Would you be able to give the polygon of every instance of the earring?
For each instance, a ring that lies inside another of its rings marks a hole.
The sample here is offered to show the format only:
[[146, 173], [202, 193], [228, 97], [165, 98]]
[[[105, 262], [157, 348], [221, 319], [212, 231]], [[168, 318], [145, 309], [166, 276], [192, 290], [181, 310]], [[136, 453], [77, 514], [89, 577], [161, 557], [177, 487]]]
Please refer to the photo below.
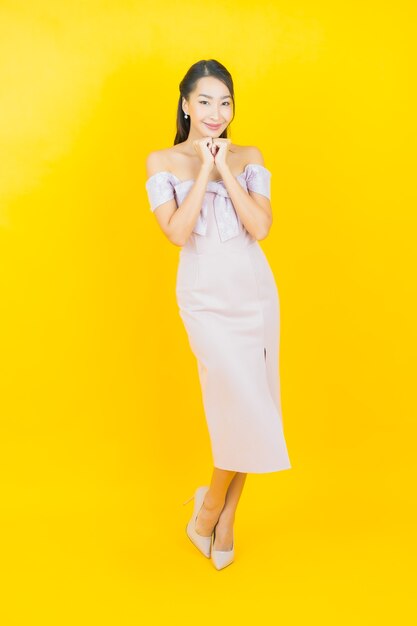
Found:
[[184, 113], [184, 115], [185, 119], [188, 119], [188, 114]]

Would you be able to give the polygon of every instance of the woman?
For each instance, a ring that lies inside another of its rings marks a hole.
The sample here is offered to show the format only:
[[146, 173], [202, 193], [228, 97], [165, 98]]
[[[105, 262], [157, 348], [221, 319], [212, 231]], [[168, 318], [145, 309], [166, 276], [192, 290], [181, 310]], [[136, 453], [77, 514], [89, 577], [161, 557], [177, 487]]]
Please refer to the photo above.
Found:
[[234, 116], [234, 92], [232, 78], [224, 65], [212, 59], [195, 62], [181, 81], [177, 115], [177, 132], [173, 147], [150, 153], [146, 160], [147, 177], [146, 186], [151, 207], [162, 230], [170, 241], [181, 248], [176, 283], [176, 298], [192, 351], [196, 357], [205, 413], [212, 447], [214, 467], [210, 485], [197, 488], [194, 495], [194, 511], [185, 531], [193, 543], [220, 570], [234, 561], [233, 525], [237, 506], [248, 473], [272, 472], [291, 468], [284, 437], [281, 411], [279, 377], [279, 297], [273, 274], [258, 241], [267, 237], [272, 221], [270, 198], [270, 171], [264, 166], [261, 152], [255, 147], [232, 144], [227, 137], [227, 129]]

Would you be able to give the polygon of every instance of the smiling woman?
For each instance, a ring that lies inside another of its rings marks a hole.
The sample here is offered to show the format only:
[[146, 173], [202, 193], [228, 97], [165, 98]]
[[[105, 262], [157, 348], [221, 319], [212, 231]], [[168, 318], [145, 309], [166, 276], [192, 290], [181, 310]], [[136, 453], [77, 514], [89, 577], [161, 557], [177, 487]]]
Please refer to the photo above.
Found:
[[247, 472], [260, 473], [280, 471], [291, 467], [283, 431], [278, 366], [279, 336], [279, 297], [272, 270], [257, 240], [266, 234], [271, 223], [270, 188], [271, 171], [264, 165], [262, 153], [255, 147], [232, 144], [226, 133], [234, 115], [233, 81], [227, 69], [215, 60], [194, 63], [181, 82], [177, 116], [177, 133], [173, 147], [149, 155], [146, 163], [148, 177], [146, 183], [150, 206], [168, 239], [181, 247], [176, 284], [176, 297], [191, 349], [196, 358], [214, 463], [211, 485], [199, 487], [195, 493], [195, 509], [186, 529], [188, 537], [205, 556], [211, 556], [216, 569], [220, 569], [231, 563], [234, 557], [233, 520]]

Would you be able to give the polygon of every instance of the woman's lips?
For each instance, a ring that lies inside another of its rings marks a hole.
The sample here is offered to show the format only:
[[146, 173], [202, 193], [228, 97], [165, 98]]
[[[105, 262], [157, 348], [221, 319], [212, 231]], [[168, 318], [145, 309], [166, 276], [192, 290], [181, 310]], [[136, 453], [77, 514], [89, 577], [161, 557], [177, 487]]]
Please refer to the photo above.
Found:
[[216, 130], [222, 126], [222, 124], [215, 125], [211, 125], [207, 123], [206, 124], [210, 129], [215, 130]]

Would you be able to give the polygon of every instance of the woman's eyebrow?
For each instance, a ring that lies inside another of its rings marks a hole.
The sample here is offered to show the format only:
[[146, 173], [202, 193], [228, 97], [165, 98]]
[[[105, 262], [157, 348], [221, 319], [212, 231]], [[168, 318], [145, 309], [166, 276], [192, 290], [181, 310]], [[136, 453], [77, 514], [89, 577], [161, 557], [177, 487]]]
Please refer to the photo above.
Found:
[[[212, 99], [212, 96], [205, 94], [198, 94], [198, 97], [202, 96]], [[231, 98], [231, 96], [229, 95], [225, 96], [219, 99]]]

